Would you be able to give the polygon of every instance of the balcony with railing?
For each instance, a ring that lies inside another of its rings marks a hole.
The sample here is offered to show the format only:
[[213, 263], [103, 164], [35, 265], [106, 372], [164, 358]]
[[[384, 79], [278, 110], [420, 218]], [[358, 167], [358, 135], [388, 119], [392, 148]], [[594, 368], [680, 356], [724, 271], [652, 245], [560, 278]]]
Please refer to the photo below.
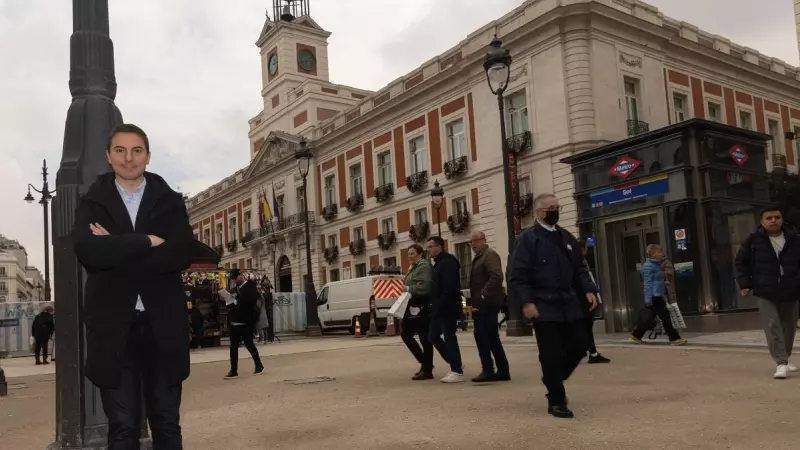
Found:
[[428, 183], [428, 171], [421, 171], [406, 177], [406, 182], [409, 192], [416, 193], [422, 190]]
[[396, 235], [395, 231], [390, 231], [379, 234], [377, 238], [379, 247], [383, 250], [387, 250], [393, 246], [396, 242]]
[[423, 222], [412, 225], [409, 230], [409, 237], [415, 242], [421, 242], [428, 238], [430, 234], [430, 224], [427, 220]]
[[628, 136], [631, 137], [649, 132], [649, 124], [646, 122], [635, 120], [627, 120], [627, 128]]
[[364, 204], [364, 198], [362, 193], [356, 193], [347, 199], [346, 203], [346, 207], [349, 212], [354, 213], [362, 209]]
[[394, 193], [394, 183], [386, 183], [386, 184], [379, 186], [375, 189], [375, 196], [378, 202], [384, 202], [389, 200], [393, 197]]
[[221, 244], [220, 245], [216, 245], [214, 248], [215, 251], [221, 256], [224, 254], [225, 250], [225, 246]]
[[265, 239], [271, 235], [294, 231], [302, 230], [306, 222], [306, 216], [311, 225], [315, 224], [315, 217], [313, 212], [308, 212], [308, 214], [304, 213], [298, 213], [286, 217], [273, 219], [267, 223], [262, 227], [252, 230], [243, 237], [242, 241], [247, 244]]
[[785, 155], [773, 153], [772, 156], [773, 168], [773, 172], [780, 173], [786, 173], [788, 167], [787, 163], [787, 159]]
[[468, 171], [467, 156], [461, 156], [446, 162], [444, 165], [444, 172], [447, 179], [451, 179], [459, 176], [466, 173]]
[[524, 131], [526, 132], [519, 133], [508, 138], [507, 137], [507, 141], [508, 149], [516, 153], [521, 153], [531, 149], [532, 147], [532, 136], [530, 131]]
[[334, 203], [325, 206], [322, 210], [321, 214], [324, 220], [329, 221], [333, 220], [338, 214], [338, 205]]
[[229, 252], [234, 252], [236, 251], [238, 246], [238, 242], [236, 240], [232, 240], [226, 244], [226, 248], [228, 251]]
[[339, 254], [338, 249], [338, 244], [337, 246], [329, 247], [324, 249], [323, 251], [323, 255], [325, 260], [328, 264], [332, 264], [338, 258]]
[[453, 234], [458, 234], [462, 233], [468, 229], [470, 222], [470, 216], [468, 212], [464, 211], [451, 215], [447, 219], [447, 223], [448, 227]]
[[366, 247], [366, 243], [364, 239], [356, 239], [349, 243], [349, 247], [350, 253], [354, 256], [356, 256], [364, 254]]

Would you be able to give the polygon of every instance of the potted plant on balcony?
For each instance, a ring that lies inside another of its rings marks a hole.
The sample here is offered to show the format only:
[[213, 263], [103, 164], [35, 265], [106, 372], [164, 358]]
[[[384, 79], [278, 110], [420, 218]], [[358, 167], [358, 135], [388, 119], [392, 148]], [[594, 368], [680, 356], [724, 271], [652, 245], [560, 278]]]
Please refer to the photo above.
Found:
[[221, 245], [221, 244], [214, 247], [214, 249], [221, 257], [224, 253], [225, 246]]
[[227, 250], [230, 252], [235, 252], [237, 248], [237, 242], [238, 241], [234, 240], [227, 243]]
[[375, 197], [378, 202], [384, 202], [390, 200], [394, 193], [393, 184], [389, 183], [378, 187], [375, 190]]
[[426, 221], [421, 223], [417, 224], [411, 226], [409, 230], [409, 237], [415, 242], [421, 242], [429, 237], [430, 229], [429, 222]]
[[338, 257], [338, 246], [333, 246], [335, 247], [329, 247], [324, 249], [323, 254], [326, 261], [329, 264], [333, 263]]
[[468, 168], [467, 163], [467, 156], [462, 156], [446, 162], [444, 169], [445, 175], [447, 179], [451, 179], [456, 177], [467, 172]]
[[364, 203], [363, 199], [363, 195], [360, 193], [356, 193], [347, 199], [346, 206], [347, 210], [353, 213], [358, 211], [362, 208]]
[[410, 192], [415, 193], [419, 192], [422, 188], [428, 184], [427, 171], [423, 171], [412, 174], [406, 177], [406, 183], [407, 187]]
[[448, 227], [452, 233], [457, 234], [464, 232], [468, 228], [470, 221], [470, 217], [468, 212], [457, 213], [459, 214], [450, 215], [447, 219], [447, 223]]
[[336, 216], [338, 212], [338, 208], [336, 204], [332, 204], [325, 206], [322, 210], [322, 216], [326, 221], [330, 221], [334, 219]]
[[390, 232], [383, 233], [378, 236], [378, 243], [379, 247], [383, 250], [388, 250], [396, 241], [396, 235], [394, 231], [388, 231]]
[[365, 250], [365, 243], [364, 239], [358, 239], [349, 243], [349, 249], [352, 255], [355, 256], [363, 254]]

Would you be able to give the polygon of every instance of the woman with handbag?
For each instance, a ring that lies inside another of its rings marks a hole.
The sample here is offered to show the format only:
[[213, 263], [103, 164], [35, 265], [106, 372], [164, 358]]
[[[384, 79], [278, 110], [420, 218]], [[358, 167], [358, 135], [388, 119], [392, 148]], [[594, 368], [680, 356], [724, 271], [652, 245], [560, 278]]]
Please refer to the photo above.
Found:
[[643, 343], [642, 338], [656, 316], [660, 318], [671, 345], [682, 345], [688, 343], [680, 335], [673, 325], [667, 305], [666, 294], [666, 277], [661, 264], [664, 254], [660, 245], [651, 244], [646, 247], [646, 259], [642, 269], [645, 308], [640, 312], [639, 323], [632, 333], [630, 340], [636, 343]]
[[[431, 292], [432, 278], [432, 269], [428, 261], [423, 258], [423, 248], [418, 244], [413, 244], [408, 247], [407, 254], [411, 265], [408, 270], [405, 279], [406, 292], [411, 295], [402, 322], [401, 338], [410, 351], [421, 365], [420, 370], [412, 376], [412, 380], [426, 380], [433, 379], [433, 346], [428, 337], [429, 323], [428, 296]], [[419, 336], [419, 343], [415, 340], [414, 335]]]

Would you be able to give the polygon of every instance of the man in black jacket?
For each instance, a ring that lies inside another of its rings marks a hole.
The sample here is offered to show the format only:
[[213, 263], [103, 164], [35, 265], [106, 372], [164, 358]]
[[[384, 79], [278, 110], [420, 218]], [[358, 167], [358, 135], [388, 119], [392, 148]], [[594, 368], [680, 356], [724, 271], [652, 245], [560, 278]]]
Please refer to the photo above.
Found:
[[182, 449], [182, 440], [179, 419], [182, 383], [189, 375], [188, 325], [181, 271], [189, 267], [193, 235], [182, 196], [171, 189], [161, 177], [144, 171], [150, 159], [149, 141], [144, 131], [134, 125], [122, 124], [110, 132], [107, 154], [113, 173], [101, 175], [79, 202], [72, 237], [75, 253], [88, 274], [83, 308], [87, 337], [86, 374], [100, 389], [104, 412], [108, 418], [108, 448], [112, 450], [138, 448], [141, 429], [141, 400], [143, 391], [154, 449]]
[[761, 224], [757, 230], [745, 239], [736, 257], [737, 280], [743, 297], [753, 294], [758, 298], [759, 309], [770, 353], [777, 366], [774, 378], [779, 379], [787, 378], [788, 374], [799, 369], [788, 361], [791, 355], [795, 338], [800, 292], [800, 237], [794, 229], [784, 225], [782, 213], [778, 207], [765, 208], [761, 214]]
[[230, 324], [229, 330], [230, 346], [230, 372], [223, 378], [233, 379], [238, 377], [238, 353], [239, 345], [243, 343], [249, 352], [255, 364], [255, 375], [263, 374], [264, 370], [258, 351], [253, 341], [255, 331], [255, 327], [260, 315], [260, 311], [257, 306], [259, 296], [255, 280], [245, 280], [244, 276], [239, 269], [233, 269], [229, 274], [236, 287], [235, 295], [236, 299], [234, 304], [228, 305], [229, 311], [228, 316]]
[[[47, 360], [48, 356], [48, 344], [54, 333], [54, 320], [53, 316], [54, 308], [48, 305], [34, 319], [31, 329], [35, 344], [35, 365], [50, 364]], [[42, 357], [40, 360], [40, 353]]]
[[428, 240], [427, 246], [429, 255], [433, 260], [433, 288], [430, 297], [430, 310], [429, 339], [445, 361], [450, 365], [450, 371], [441, 381], [445, 383], [456, 383], [464, 381], [462, 361], [456, 334], [457, 323], [463, 309], [461, 301], [460, 282], [460, 264], [454, 256], [444, 251], [444, 240], [437, 235]]
[[[549, 194], [541, 194], [534, 201], [536, 224], [520, 235], [513, 250], [509, 271], [509, 291], [522, 303], [524, 316], [533, 320], [541, 367], [543, 375], [542, 380], [548, 391], [548, 413], [559, 418], [573, 418], [573, 413], [568, 407], [564, 384], [586, 354], [587, 344], [583, 322], [584, 316], [580, 302], [588, 302], [590, 311], [595, 309], [597, 288], [592, 282], [575, 237], [567, 231], [557, 226], [560, 209], [556, 196]], [[584, 298], [578, 298], [577, 292], [584, 292]]]

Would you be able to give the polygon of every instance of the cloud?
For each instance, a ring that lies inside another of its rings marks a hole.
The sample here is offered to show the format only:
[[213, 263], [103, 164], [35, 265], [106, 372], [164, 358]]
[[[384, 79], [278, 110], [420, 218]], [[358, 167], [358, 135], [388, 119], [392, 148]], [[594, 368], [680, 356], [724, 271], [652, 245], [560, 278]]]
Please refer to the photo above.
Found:
[[[198, 192], [249, 163], [248, 122], [262, 107], [259, 51], [254, 45], [263, 24], [265, 11], [271, 2], [260, 0], [219, 1], [215, 0], [110, 0], [110, 32], [114, 41], [118, 90], [117, 103], [126, 121], [140, 124], [151, 136], [153, 151], [152, 170], [163, 175], [174, 186], [188, 192]], [[64, 122], [70, 102], [68, 83], [72, 2], [45, 0], [5, 0], [0, 3], [0, 133], [0, 233], [19, 240], [27, 247], [32, 265], [43, 267], [42, 216], [37, 204], [27, 205], [22, 200], [28, 182], [40, 183], [39, 168], [46, 157], [54, 175], [61, 156]], [[478, 28], [508, 12], [523, 0], [311, 0], [312, 17], [332, 34], [329, 44], [331, 82], [376, 90], [457, 43]], [[667, 14], [794, 64], [798, 63], [792, 4], [785, 0], [738, 1], [733, 9], [730, 0], [649, 0]]]

